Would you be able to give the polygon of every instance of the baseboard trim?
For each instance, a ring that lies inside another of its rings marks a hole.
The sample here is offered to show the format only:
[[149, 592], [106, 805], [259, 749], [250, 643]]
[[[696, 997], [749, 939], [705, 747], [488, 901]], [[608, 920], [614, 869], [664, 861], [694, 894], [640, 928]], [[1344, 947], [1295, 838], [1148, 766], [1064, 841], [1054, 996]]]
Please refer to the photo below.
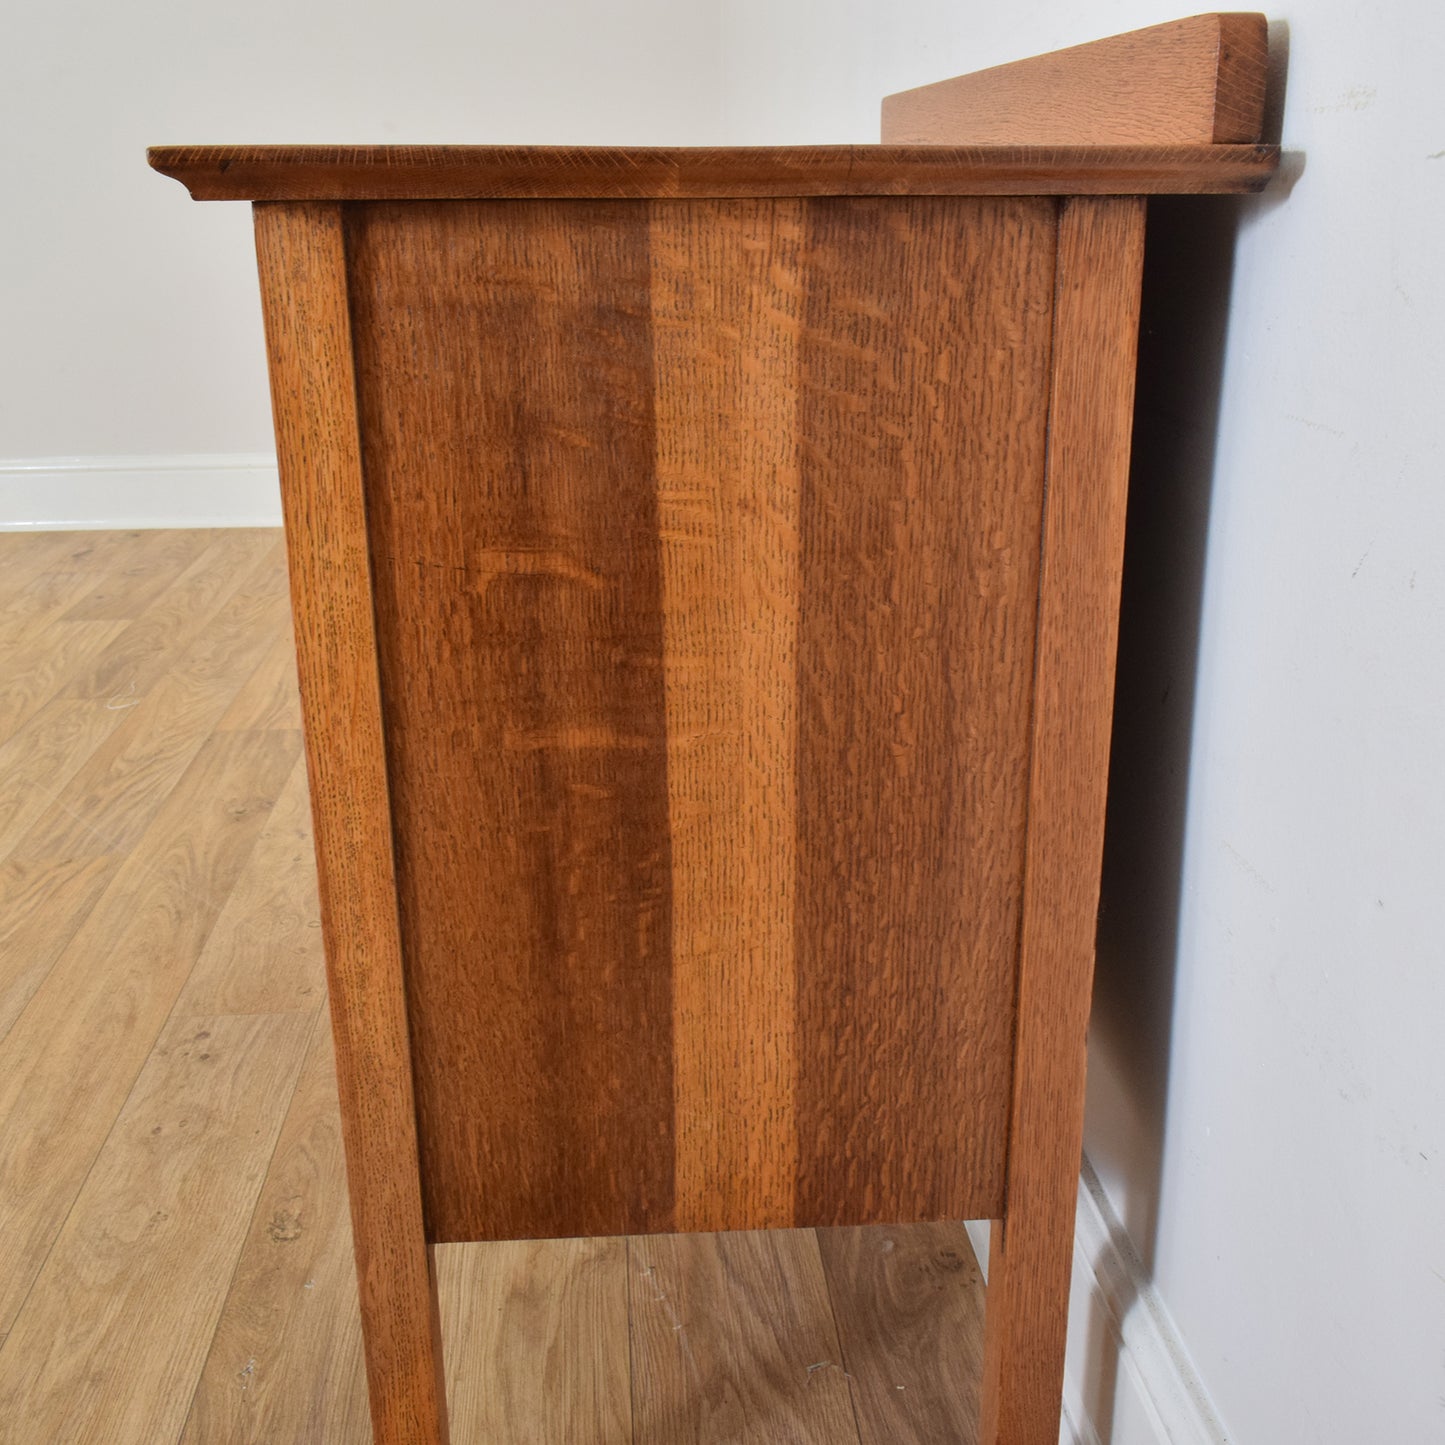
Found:
[[[1229, 1445], [1231, 1437], [1212, 1404], [1174, 1324], [1108, 1200], [1091, 1165], [1085, 1159], [1078, 1191], [1069, 1325], [1060, 1445]], [[987, 1276], [988, 1224], [971, 1222], [967, 1228], [986, 1280]]]
[[261, 453], [146, 456], [79, 456], [0, 460], [0, 531], [260, 526], [281, 525], [279, 486], [275, 458]]

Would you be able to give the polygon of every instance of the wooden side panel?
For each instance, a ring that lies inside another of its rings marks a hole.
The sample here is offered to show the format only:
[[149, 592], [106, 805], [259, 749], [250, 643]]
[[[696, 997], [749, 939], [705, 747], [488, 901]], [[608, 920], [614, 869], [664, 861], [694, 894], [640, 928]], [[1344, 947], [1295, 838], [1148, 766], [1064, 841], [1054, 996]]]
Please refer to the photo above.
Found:
[[1145, 202], [1123, 199], [1069, 201], [1061, 216], [1047, 493], [1020, 961], [1017, 1037], [1006, 1204], [991, 1241], [981, 1445], [1040, 1445], [1057, 1440], [1072, 1249], [1072, 1226], [1082, 1144], [1085, 1060], [1102, 848], [1135, 370]]
[[794, 1220], [797, 1165], [794, 944], [796, 817], [799, 443], [797, 434], [799, 346], [803, 305], [804, 202], [743, 201], [652, 207], [653, 314], [657, 393], [659, 521], [662, 535], [669, 800], [673, 869], [673, 942], [678, 1214], [679, 1230], [785, 1226]]
[[325, 942], [374, 1435], [378, 1445], [446, 1445], [445, 1401], [423, 1221], [378, 679], [340, 206], [322, 203], [257, 205], [256, 231], [289, 557]]
[[1225, 13], [1194, 16], [927, 85], [885, 97], [882, 110], [882, 140], [887, 145], [1066, 146], [1121, 146], [1244, 143], [1258, 141], [1262, 128], [1268, 59], [1266, 20], [1260, 13]]
[[1002, 1202], [1014, 967], [1022, 864], [1056, 207], [1051, 201], [861, 201], [812, 203], [800, 421], [803, 443], [800, 563], [797, 974], [799, 1223], [836, 1224], [992, 1216]]
[[358, 206], [347, 224], [358, 390], [428, 1234], [441, 1241], [989, 1216], [1002, 1208], [1042, 491], [1056, 203], [1045, 199], [870, 198], [814, 201], [416, 203]]
[[380, 655], [397, 826], [396, 846], [430, 1236], [438, 1241], [667, 1230], [673, 1221], [672, 925], [660, 555], [655, 470], [647, 208], [603, 203], [496, 202], [358, 207], [350, 227], [360, 415], [365, 438]]

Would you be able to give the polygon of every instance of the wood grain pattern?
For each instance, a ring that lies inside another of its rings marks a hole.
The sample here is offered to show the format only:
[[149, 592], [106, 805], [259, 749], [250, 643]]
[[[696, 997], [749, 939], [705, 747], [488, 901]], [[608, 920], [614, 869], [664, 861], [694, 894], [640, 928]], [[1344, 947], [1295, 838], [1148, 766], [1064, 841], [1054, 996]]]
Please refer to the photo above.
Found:
[[1034, 1444], [1057, 1439], [1070, 1277], [1072, 1226], [1082, 1147], [1085, 1055], [1099, 889], [1135, 370], [1145, 202], [1126, 199], [1068, 202], [1061, 218], [1048, 474], [1029, 791], [1029, 831], [1019, 952], [1019, 999], [1006, 1204], [990, 1250], [988, 1334], [980, 1438], [984, 1445]]
[[[210, 616], [178, 626], [182, 614], [171, 591], [111, 645], [98, 673], [119, 678], [110, 665], [122, 658], [131, 680], [98, 706], [120, 713], [120, 722], [48, 802], [39, 819], [15, 845], [15, 856], [58, 858], [126, 852], [135, 845], [171, 784], [180, 777], [256, 662], [271, 620], [285, 616], [286, 606], [280, 547], [272, 535], [256, 560], [253, 536], [243, 554], [254, 564], [231, 579], [232, 591]], [[136, 653], [134, 635], [138, 630], [147, 637], [143, 653]], [[190, 597], [191, 588], [181, 587], [180, 598]]]
[[652, 318], [656, 396], [658, 519], [661, 543], [670, 834], [673, 871], [673, 1031], [678, 1229], [765, 1228], [794, 1222], [797, 1172], [794, 937], [795, 933], [799, 452], [798, 399], [807, 213], [803, 203], [753, 201], [654, 207], [651, 218]]
[[[63, 1204], [75, 1197], [183, 984], [300, 748], [295, 735], [236, 733], [209, 739], [160, 808], [137, 849], [125, 860], [0, 1045], [0, 1196], [0, 1327], [10, 1326], [64, 1218]], [[98, 954], [107, 960], [103, 972], [94, 966]]]
[[631, 1349], [634, 1389], [646, 1406], [635, 1415], [633, 1445], [837, 1445], [857, 1438], [851, 1400], [815, 1237], [811, 1230], [651, 1237], [630, 1241]]
[[[50, 1253], [32, 1299], [16, 1318], [0, 1357], [0, 1421], [23, 1422], [27, 1441], [173, 1440], [183, 1426], [189, 1394], [228, 1286], [224, 1265], [233, 1260], [272, 1150], [314, 1019], [293, 1015], [174, 1020], [148, 1059]], [[246, 1129], [227, 1127], [236, 1116], [249, 1121]]]
[[942, 198], [796, 202], [492, 203], [359, 207], [348, 228], [382, 688], [428, 1227], [434, 1240], [641, 1232], [705, 1223], [730, 1227], [990, 1215], [1000, 1206], [1042, 485], [1055, 203]]
[[289, 622], [278, 634], [255, 670], [238, 692], [227, 712], [217, 725], [218, 730], [248, 730], [269, 728], [301, 729], [301, 717], [295, 647]]
[[1055, 211], [1050, 201], [814, 202], [799, 427], [803, 442], [800, 581], [797, 935], [800, 1177], [797, 1223], [838, 1224], [991, 1216], [1001, 1202], [1012, 1017], [1013, 958], [1024, 835], [1031, 653], [1043, 474]]
[[421, 1203], [410, 1051], [400, 953], [391, 825], [376, 658], [341, 212], [332, 205], [261, 205], [254, 214], [292, 583], [323, 925], [345, 1137], [373, 1428], [378, 1445], [445, 1445], [447, 1417]]
[[1240, 143], [1258, 142], [1262, 128], [1268, 55], [1266, 17], [1256, 13], [1202, 14], [890, 95], [882, 103], [882, 136], [885, 144], [1129, 146]]
[[[371, 1435], [331, 1033], [325, 1014], [318, 1016], [295, 1092], [249, 1226], [179, 1445], [277, 1445], [284, 1440], [325, 1445], [370, 1445]], [[314, 872], [308, 867], [296, 870], [314, 889]], [[232, 969], [242, 972], [244, 956], [230, 955]]]
[[0, 856], [6, 856], [50, 807], [76, 773], [126, 717], [128, 709], [112, 708], [100, 700], [58, 698], [42, 706], [0, 749]]
[[818, 1230], [819, 1247], [839, 1336], [842, 1363], [850, 1379], [861, 1445], [976, 1445], [978, 1421], [978, 1390], [984, 1347], [984, 1286], [965, 1229], [955, 1222], [905, 1226]]
[[654, 465], [646, 211], [594, 202], [366, 208], [350, 225], [360, 410], [368, 454], [368, 497], [401, 907], [428, 1223], [433, 1240], [566, 1236], [669, 1228], [673, 1212], [669, 835], [660, 564]]
[[438, 1277], [455, 1445], [517, 1445], [574, 1440], [591, 1445], [630, 1445], [633, 1440], [628, 1328], [628, 1256], [626, 1240], [614, 1238], [508, 1242], [438, 1248]]
[[826, 146], [779, 148], [589, 148], [445, 146], [311, 147], [157, 147], [148, 152], [152, 168], [182, 181], [196, 200], [362, 200], [684, 198], [689, 199], [850, 195], [1033, 195], [1249, 192], [1263, 188], [1278, 164], [1278, 147], [1255, 145], [1072, 145], [939, 146]]
[[0, 864], [0, 1040], [5, 1037], [114, 875], [120, 860], [113, 856], [33, 862], [11, 859]]
[[190, 974], [176, 1008], [185, 1015], [314, 1011], [325, 1001], [325, 966], [316, 896], [313, 835], [305, 764], [298, 759]]

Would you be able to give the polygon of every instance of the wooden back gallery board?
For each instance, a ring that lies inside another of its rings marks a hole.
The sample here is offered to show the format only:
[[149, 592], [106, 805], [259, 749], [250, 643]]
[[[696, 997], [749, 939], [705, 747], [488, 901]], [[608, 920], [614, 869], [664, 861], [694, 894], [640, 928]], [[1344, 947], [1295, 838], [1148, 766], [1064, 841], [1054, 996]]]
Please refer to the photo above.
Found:
[[254, 201], [374, 1428], [379, 1445], [438, 1445], [446, 1431], [430, 1246], [448, 1241], [984, 1218], [994, 1220], [981, 1440], [1041, 1445], [1057, 1428], [1108, 749], [1146, 194], [1258, 190], [1278, 159], [1262, 144], [1263, 18], [1203, 16], [888, 98], [883, 146], [692, 150], [451, 147], [160, 148], [150, 162], [202, 198]]

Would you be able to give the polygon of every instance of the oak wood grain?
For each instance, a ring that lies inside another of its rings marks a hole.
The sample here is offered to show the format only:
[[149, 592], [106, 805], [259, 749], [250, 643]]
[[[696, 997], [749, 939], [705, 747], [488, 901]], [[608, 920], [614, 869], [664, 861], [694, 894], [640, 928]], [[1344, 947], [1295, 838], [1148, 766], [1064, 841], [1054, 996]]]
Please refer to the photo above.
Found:
[[612, 1238], [501, 1242], [438, 1248], [438, 1271], [450, 1404], [455, 1445], [530, 1445], [534, 1442], [576, 1440], [591, 1445], [631, 1445], [633, 1405], [629, 1369], [627, 1241]]
[[37, 862], [13, 859], [0, 863], [0, 1040], [10, 1030], [112, 878], [121, 860], [113, 855]]
[[300, 750], [295, 734], [235, 733], [209, 738], [34, 993], [0, 1045], [0, 1194], [0, 1326], [12, 1322], [157, 1035]]
[[196, 200], [371, 200], [799, 197], [841, 195], [1032, 195], [1245, 192], [1263, 188], [1278, 164], [1278, 147], [1255, 145], [1151, 145], [1083, 146], [1064, 143], [1042, 146], [826, 146], [779, 148], [605, 148], [429, 146], [157, 147], [148, 152], [152, 168], [182, 181]]
[[161, 619], [158, 635], [148, 633], [143, 673], [105, 700], [92, 698], [94, 704], [119, 715], [119, 723], [52, 797], [35, 822], [14, 846], [14, 856], [55, 858], [127, 852], [136, 843], [171, 784], [180, 777], [256, 662], [272, 624], [286, 614], [281, 548], [272, 534], [267, 547], [213, 614], [166, 637], [166, 630], [179, 619], [170, 592], [109, 648], [101, 672], [118, 656], [133, 667], [132, 633], [154, 619]]
[[1072, 1251], [1072, 1227], [1082, 1147], [1085, 1059], [1100, 876], [1136, 357], [1144, 226], [1142, 199], [1071, 200], [1061, 214], [1048, 473], [1029, 788], [1029, 826], [1019, 947], [1016, 1057], [1010, 1115], [1007, 1196], [991, 1245], [986, 1358], [980, 1436], [983, 1445], [1043, 1442], [1057, 1439]]
[[322, 915], [368, 1372], [371, 1417], [377, 1445], [446, 1445], [445, 1397], [422, 1212], [411, 1060], [401, 963], [390, 810], [383, 739], [341, 211], [324, 205], [257, 205], [255, 226], [292, 583]]
[[630, 1307], [635, 1445], [839, 1445], [857, 1439], [851, 1396], [813, 1230], [645, 1237], [630, 1240]]
[[654, 207], [650, 227], [653, 363], [661, 382], [655, 390], [671, 856], [674, 1083], [678, 1230], [791, 1226], [795, 1216], [797, 1173], [795, 1012], [797, 668], [800, 465], [798, 386], [804, 296], [805, 202], [746, 201]]
[[1099, 146], [1205, 145], [1258, 142], [1262, 131], [1268, 58], [1265, 16], [1255, 13], [1224, 13], [1189, 17], [886, 96], [881, 111], [884, 144]]
[[633, 205], [540, 202], [368, 207], [349, 226], [361, 425], [366, 440], [377, 625], [428, 1226], [434, 1240], [564, 1236], [668, 1228], [673, 1220], [670, 869], [660, 556], [654, 454], [646, 210]]
[[228, 1286], [228, 1270], [245, 1232], [299, 1069], [313, 1017], [293, 1015], [174, 1020], [155, 1046], [55, 1242], [30, 1300], [15, 1320], [0, 1356], [0, 1421], [23, 1422], [24, 1438], [33, 1441], [154, 1441], [175, 1439], [184, 1423], [189, 1396]]
[[1002, 1201], [1019, 873], [1023, 860], [1032, 649], [1044, 459], [1055, 214], [1051, 200], [868, 200], [812, 202], [799, 426], [802, 443], [796, 943], [799, 1171], [797, 1224], [845, 1224], [993, 1215]]
[[[284, 1440], [329, 1445], [370, 1445], [371, 1437], [331, 1031], [323, 1011], [316, 1020], [303, 1066], [233, 1274], [179, 1445], [275, 1445]], [[237, 974], [245, 968], [244, 955], [229, 956]], [[314, 890], [314, 874], [309, 867], [297, 870]]]
[[180, 1014], [278, 1013], [292, 1010], [315, 1011], [325, 1002], [325, 965], [316, 895], [313, 835], [305, 763], [298, 759], [190, 974], [176, 1008]]
[[839, 1336], [842, 1362], [850, 1379], [861, 1445], [975, 1445], [978, 1422], [978, 1384], [983, 1367], [984, 1287], [966, 1231], [958, 1222], [920, 1225], [818, 1230], [819, 1248]]
[[294, 638], [289, 624], [280, 630], [255, 670], [239, 690], [225, 715], [217, 725], [218, 730], [298, 729], [302, 726]]
[[128, 709], [112, 708], [100, 700], [57, 697], [36, 711], [25, 725], [0, 746], [0, 857], [6, 857], [53, 803], [114, 730], [125, 721]]

